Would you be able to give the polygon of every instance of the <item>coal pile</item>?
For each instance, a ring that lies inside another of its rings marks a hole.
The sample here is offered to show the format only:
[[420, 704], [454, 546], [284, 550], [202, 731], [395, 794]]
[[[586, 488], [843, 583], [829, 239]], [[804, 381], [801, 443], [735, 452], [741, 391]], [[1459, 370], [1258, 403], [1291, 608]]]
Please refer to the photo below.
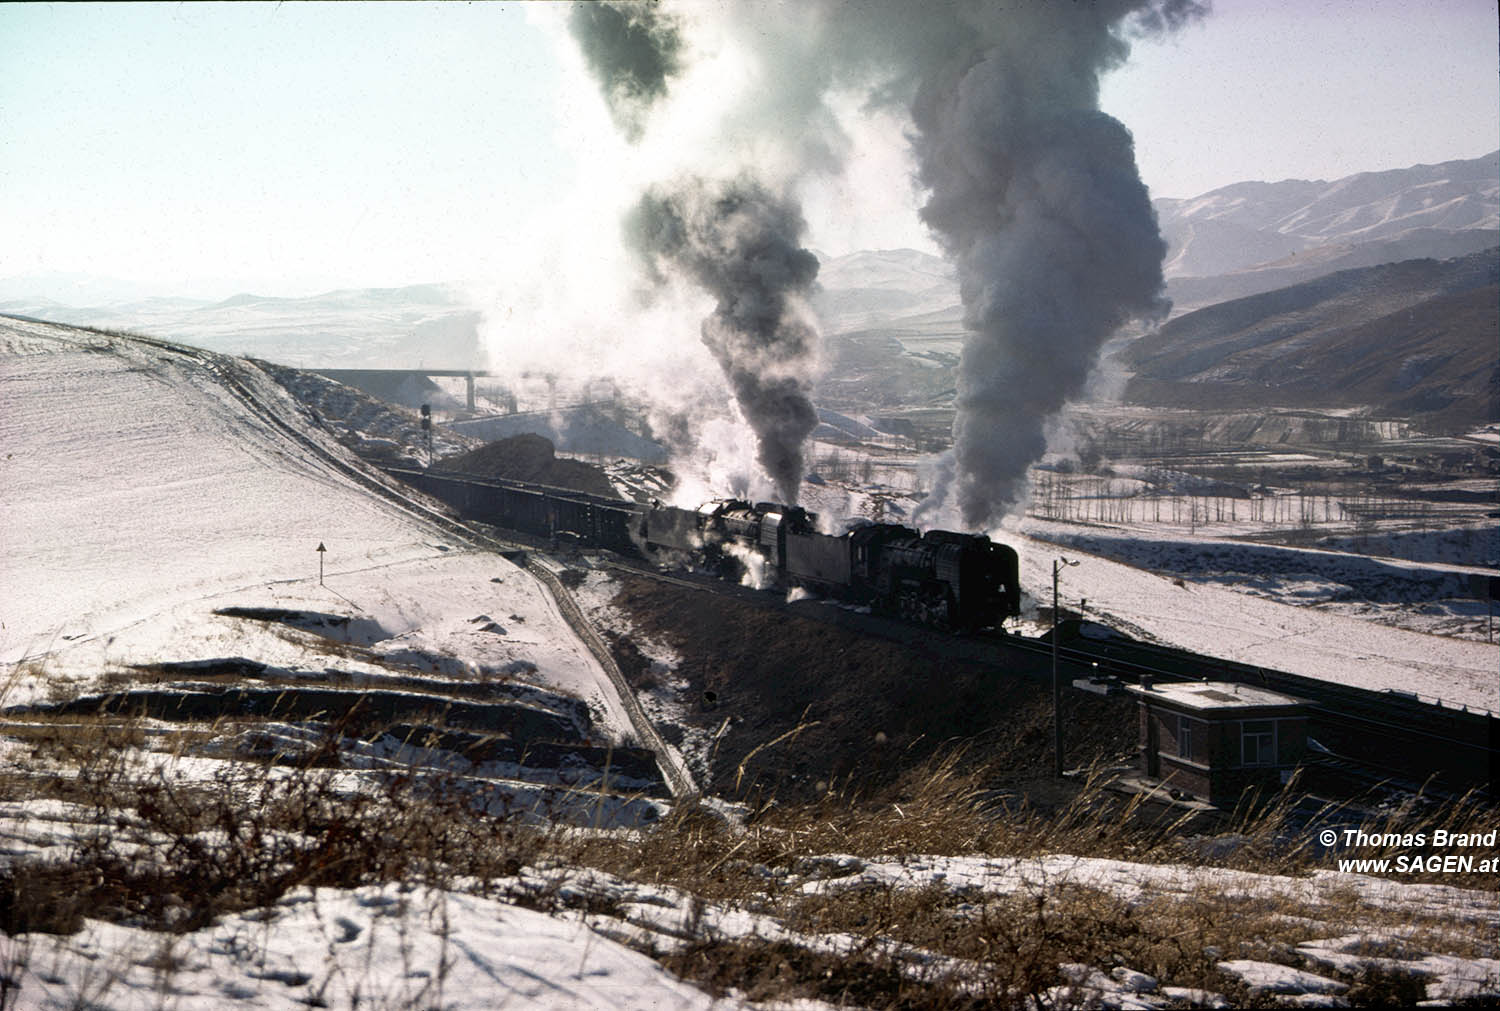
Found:
[[437, 462], [433, 469], [490, 477], [496, 477], [574, 490], [611, 498], [619, 497], [603, 469], [580, 461], [556, 458], [552, 441], [536, 434], [523, 434], [488, 443], [478, 448]]

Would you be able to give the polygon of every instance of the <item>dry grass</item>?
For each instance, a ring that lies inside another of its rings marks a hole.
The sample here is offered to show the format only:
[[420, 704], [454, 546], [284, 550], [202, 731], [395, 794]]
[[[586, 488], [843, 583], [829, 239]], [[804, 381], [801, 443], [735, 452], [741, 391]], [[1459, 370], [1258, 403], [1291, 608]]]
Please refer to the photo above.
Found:
[[[76, 822], [68, 839], [43, 855], [9, 859], [0, 869], [0, 929], [7, 937], [78, 930], [85, 915], [175, 932], [196, 930], [221, 915], [271, 904], [294, 888], [399, 882], [491, 892], [544, 909], [568, 906], [596, 915], [614, 915], [615, 898], [561, 887], [521, 889], [516, 875], [524, 868], [592, 868], [627, 884], [677, 889], [693, 898], [694, 908], [753, 911], [784, 925], [789, 936], [761, 939], [690, 927], [684, 943], [653, 953], [671, 970], [717, 994], [732, 991], [757, 999], [807, 997], [874, 1008], [1066, 1007], [1086, 998], [1066, 988], [1065, 963], [1130, 967], [1174, 984], [1214, 990], [1241, 1004], [1253, 996], [1216, 969], [1220, 959], [1245, 957], [1300, 965], [1294, 947], [1311, 939], [1380, 928], [1406, 930], [1409, 944], [1463, 956], [1489, 955], [1472, 926], [1438, 914], [1371, 906], [1354, 888], [1299, 889], [1294, 876], [1333, 863], [1312, 850], [1290, 800], [1245, 807], [1232, 826], [1237, 846], [1216, 865], [1292, 875], [1288, 885], [1249, 897], [1223, 895], [1210, 878], [1192, 891], [1126, 896], [1033, 871], [1008, 887], [958, 887], [918, 876], [914, 886], [857, 878], [865, 864], [901, 864], [917, 855], [1034, 858], [1057, 853], [1204, 866], [1208, 860], [1181, 840], [1178, 826], [1144, 817], [1137, 803], [1117, 797], [1095, 775], [1073, 785], [1071, 798], [1048, 808], [993, 804], [994, 770], [955, 750], [875, 792], [835, 783], [817, 802], [796, 806], [768, 804], [737, 827], [706, 808], [681, 806], [651, 831], [629, 834], [561, 831], [479, 812], [465, 783], [421, 771], [366, 779], [362, 790], [310, 758], [299, 768], [227, 762], [212, 779], [186, 782], [143, 770], [139, 749], [153, 728], [116, 717], [13, 720], [2, 732], [33, 747], [51, 771], [0, 777], [0, 803], [52, 798], [73, 805]], [[1393, 810], [1364, 829], [1384, 834], [1415, 830], [1487, 831], [1500, 825], [1496, 810], [1466, 801]], [[1413, 980], [1377, 973], [1351, 980], [1351, 997], [1368, 1004], [1422, 996]], [[1494, 877], [1463, 879], [1428, 875], [1436, 883], [1492, 888]]]
[[83, 915], [170, 931], [196, 930], [222, 914], [269, 905], [296, 887], [346, 887], [400, 881], [445, 887], [459, 874], [484, 879], [507, 875], [536, 854], [525, 837], [500, 820], [473, 817], [460, 790], [446, 791], [393, 778], [378, 792], [346, 790], [332, 773], [312, 768], [293, 775], [274, 775], [253, 767], [229, 769], [214, 782], [182, 784], [161, 776], [133, 782], [124, 791], [111, 767], [84, 770], [61, 797], [78, 806], [81, 821], [64, 853], [11, 861], [0, 873], [0, 929], [11, 935], [30, 930], [72, 932]]
[[[1413, 948], [1466, 957], [1494, 957], [1474, 925], [1440, 912], [1372, 905], [1355, 888], [1310, 887], [1307, 871], [1336, 866], [1305, 841], [1317, 833], [1297, 821], [1291, 797], [1244, 807], [1230, 824], [1236, 849], [1211, 863], [1181, 840], [1174, 824], [1140, 819], [1137, 805], [1109, 796], [1098, 777], [1082, 784], [1071, 802], [1048, 814], [1024, 807], [1004, 813], [985, 806], [986, 770], [967, 767], [960, 755], [949, 755], [875, 796], [831, 794], [818, 804], [796, 808], [767, 807], [739, 833], [700, 812], [682, 811], [643, 840], [589, 839], [568, 857], [631, 880], [678, 888], [705, 901], [768, 915], [807, 935], [847, 935], [863, 940], [849, 953], [788, 956], [785, 944], [761, 945], [758, 960], [744, 940], [711, 937], [666, 962], [710, 989], [849, 1000], [870, 1007], [1044, 1006], [1059, 998], [1062, 963], [1130, 967], [1169, 982], [1224, 993], [1238, 1005], [1269, 1004], [1218, 970], [1221, 959], [1254, 959], [1304, 967], [1295, 947], [1314, 938], [1383, 930], [1403, 932]], [[864, 860], [903, 863], [915, 855], [1038, 857], [1057, 853], [1287, 875], [1281, 886], [1269, 877], [1265, 893], [1225, 895], [1210, 874], [1192, 890], [1126, 897], [1065, 880], [1048, 881], [1042, 869], [1007, 893], [931, 883], [912, 887], [853, 878]], [[1467, 800], [1395, 811], [1363, 825], [1366, 832], [1491, 830], [1500, 825], [1495, 809]], [[1350, 997], [1361, 1003], [1407, 1003], [1422, 996], [1421, 980], [1408, 974], [1369, 972], [1351, 980]], [[1492, 890], [1494, 875], [1422, 875], [1400, 879]], [[896, 949], [957, 961], [963, 978], [946, 978]], [[885, 982], [879, 992], [840, 986], [852, 974]], [[809, 861], [808, 854], [847, 854], [844, 863]], [[809, 880], [833, 885], [807, 890]], [[857, 883], [839, 888], [841, 875]]]
[[719, 939], [705, 939], [660, 959], [668, 970], [693, 982], [720, 998], [732, 990], [756, 1001], [785, 1000], [797, 998], [821, 999], [837, 1006], [872, 1008], [975, 1009], [997, 1005], [959, 992], [944, 982], [910, 978], [893, 959], [874, 953], [831, 955], [789, 943]]

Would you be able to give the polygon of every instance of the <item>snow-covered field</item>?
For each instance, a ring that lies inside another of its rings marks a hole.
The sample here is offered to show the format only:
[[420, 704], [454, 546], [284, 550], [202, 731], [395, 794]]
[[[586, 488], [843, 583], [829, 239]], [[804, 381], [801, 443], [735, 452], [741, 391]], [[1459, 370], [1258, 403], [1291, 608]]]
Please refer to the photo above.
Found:
[[655, 961], [597, 933], [581, 917], [549, 915], [505, 902], [454, 892], [370, 886], [361, 890], [309, 889], [291, 893], [269, 908], [229, 917], [207, 929], [180, 937], [94, 921], [73, 937], [28, 936], [10, 943], [25, 946], [32, 970], [21, 979], [20, 1008], [156, 1009], [165, 1005], [185, 1011], [216, 1011], [223, 1008], [284, 1008], [327, 1007], [440, 1008], [444, 1011], [639, 1009], [643, 1011], [724, 1007], [704, 992], [671, 976]]
[[1444, 557], [1472, 557], [1495, 536], [1491, 530], [1460, 528], [1425, 534], [1387, 534], [1359, 543], [1360, 552], [1339, 550], [1337, 540], [1329, 537], [1315, 547], [1293, 547], [1254, 540], [1231, 529], [1207, 528], [1196, 533], [1161, 526], [1083, 522], [1066, 523], [1030, 518], [1022, 526], [1028, 533], [1059, 545], [1074, 547], [1155, 572], [1204, 584], [1225, 586], [1256, 597], [1424, 633], [1481, 641], [1488, 639], [1487, 602], [1475, 593], [1497, 570]]
[[[1446, 705], [1500, 712], [1500, 646], [1413, 631], [1320, 607], [1300, 607], [1281, 602], [1303, 581], [1336, 579], [1345, 586], [1372, 573], [1395, 584], [1435, 580], [1434, 568], [1348, 556], [1224, 542], [1223, 549], [1240, 557], [1242, 577], [1227, 578], [1198, 570], [1182, 578], [1173, 563], [1185, 555], [1195, 559], [1196, 542], [1124, 541], [1135, 552], [1132, 566], [1104, 557], [1120, 544], [1107, 542], [1118, 533], [1028, 520], [1015, 545], [1022, 559], [1022, 584], [1035, 601], [1051, 604], [1052, 561], [1062, 555], [1082, 563], [1062, 570], [1060, 596], [1070, 608], [1085, 600], [1087, 616], [1132, 635], [1221, 658], [1375, 690], [1414, 692], [1428, 700], [1441, 699]], [[1250, 575], [1257, 560], [1276, 552], [1288, 552], [1298, 560], [1290, 577], [1266, 565], [1263, 576]], [[1278, 593], [1252, 593], [1243, 583], [1258, 578]], [[1216, 545], [1207, 543], [1202, 557], [1211, 558]]]
[[[836, 1005], [809, 998], [750, 1001], [733, 990], [717, 998], [673, 976], [640, 950], [682, 953], [695, 945], [754, 944], [890, 963], [915, 984], [940, 981], [963, 993], [1023, 999], [1000, 988], [1015, 970], [992, 961], [946, 956], [892, 939], [800, 929], [780, 916], [746, 905], [705, 902], [674, 887], [628, 882], [597, 871], [524, 867], [512, 878], [487, 883], [493, 897], [427, 888], [297, 889], [268, 907], [222, 918], [209, 927], [174, 935], [92, 920], [71, 936], [25, 934], [8, 939], [7, 956], [25, 966], [13, 976], [23, 1009], [144, 1009], [168, 1006], [184, 1009], [316, 1007], [609, 1009], [722, 1008], [817, 1011]], [[1305, 878], [1061, 856], [1027, 859], [920, 856], [881, 862], [830, 854], [804, 858], [774, 879], [777, 887], [812, 897], [863, 889], [908, 896], [952, 892], [979, 919], [986, 904], [1012, 898], [1095, 894], [1144, 914], [1208, 892], [1251, 920], [1278, 916], [1252, 910], [1300, 909], [1309, 915], [1288, 930], [1307, 939], [1288, 953], [1306, 969], [1258, 958], [1215, 958], [1224, 984], [1237, 983], [1252, 997], [1273, 995], [1298, 1006], [1348, 1006], [1336, 998], [1371, 971], [1405, 977], [1434, 1005], [1493, 998], [1500, 986], [1500, 958], [1434, 953], [1430, 925], [1419, 931], [1414, 924], [1441, 917], [1454, 933], [1494, 930], [1500, 911], [1493, 894], [1436, 885], [1406, 885], [1332, 872]], [[1062, 982], [1045, 989], [1046, 1006], [1102, 1008], [1230, 1007], [1222, 993], [1179, 985], [1118, 963], [1108, 969], [1077, 962], [1059, 966]], [[1369, 925], [1334, 937], [1313, 918], [1353, 906], [1372, 918], [1407, 914], [1411, 928]], [[546, 893], [591, 901], [599, 912], [525, 908]]]

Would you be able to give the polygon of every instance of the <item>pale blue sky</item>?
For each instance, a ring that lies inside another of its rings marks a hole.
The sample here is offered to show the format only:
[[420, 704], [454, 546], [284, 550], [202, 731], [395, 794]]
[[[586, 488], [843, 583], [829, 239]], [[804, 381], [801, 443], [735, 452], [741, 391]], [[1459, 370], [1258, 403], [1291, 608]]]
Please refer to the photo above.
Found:
[[[333, 288], [485, 277], [511, 260], [540, 209], [568, 199], [579, 157], [577, 140], [563, 137], [585, 98], [564, 88], [557, 40], [523, 4], [0, 4], [0, 278], [74, 271], [139, 282], [157, 293], [223, 297], [242, 291], [296, 296]], [[1142, 175], [1156, 196], [1188, 196], [1243, 179], [1317, 178], [1481, 155], [1500, 147], [1500, 48], [1493, 0], [1400, 3], [1220, 2], [1213, 17], [1167, 41], [1138, 43], [1132, 64], [1105, 81], [1105, 107], [1135, 132]], [[920, 244], [923, 235], [908, 207], [888, 199], [857, 214], [871, 222], [864, 231], [813, 224], [809, 244], [838, 253], [854, 245]]]

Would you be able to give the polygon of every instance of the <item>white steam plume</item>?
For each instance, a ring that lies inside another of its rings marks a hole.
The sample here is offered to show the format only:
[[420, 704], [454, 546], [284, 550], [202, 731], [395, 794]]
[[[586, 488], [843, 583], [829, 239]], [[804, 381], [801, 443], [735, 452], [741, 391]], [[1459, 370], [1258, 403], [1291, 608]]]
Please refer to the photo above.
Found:
[[[817, 275], [817, 257], [800, 245], [805, 226], [798, 200], [788, 191], [760, 181], [761, 166], [744, 165], [729, 180], [680, 175], [674, 182], [653, 184], [633, 207], [624, 225], [629, 244], [641, 255], [647, 276], [658, 286], [666, 286], [673, 275], [682, 275], [713, 296], [716, 308], [701, 324], [700, 337], [722, 370], [742, 414], [756, 435], [758, 462], [771, 479], [782, 502], [797, 502], [804, 464], [803, 444], [818, 422], [810, 395], [817, 358], [817, 327], [806, 301]], [[651, 104], [666, 96], [682, 44], [677, 22], [659, 6], [603, 3], [574, 8], [571, 26], [624, 132], [633, 142], [643, 135]], [[812, 147], [801, 145], [801, 160], [838, 162], [824, 147], [837, 130], [815, 123], [799, 133], [818, 142]], [[817, 87], [808, 103], [794, 99], [780, 122], [803, 122], [795, 116], [823, 113]], [[773, 98], [746, 109], [784, 104]]]

